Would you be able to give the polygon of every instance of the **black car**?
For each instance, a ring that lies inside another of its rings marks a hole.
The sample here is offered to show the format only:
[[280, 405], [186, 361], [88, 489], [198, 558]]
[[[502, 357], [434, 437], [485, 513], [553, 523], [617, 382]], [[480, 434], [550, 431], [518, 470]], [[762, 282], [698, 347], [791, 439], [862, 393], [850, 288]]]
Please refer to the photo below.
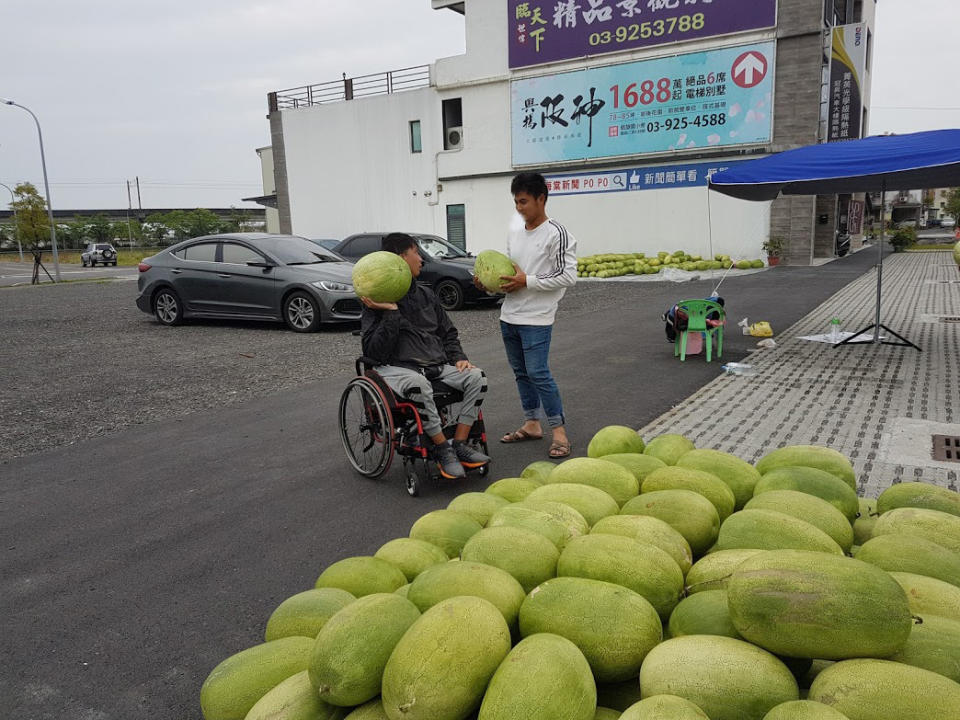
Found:
[[353, 290], [352, 279], [353, 264], [317, 244], [298, 236], [257, 233], [234, 233], [200, 237], [184, 241], [143, 260], [139, 266], [137, 307], [143, 311], [153, 314], [162, 325], [176, 325], [186, 318], [194, 317], [284, 321], [292, 331], [305, 332], [315, 331], [321, 322], [358, 321], [361, 314], [361, 305]]
[[[417, 241], [424, 263], [418, 279], [432, 288], [445, 310], [458, 310], [466, 303], [497, 302], [503, 295], [491, 295], [474, 287], [473, 280], [475, 258], [438, 236], [418, 233], [408, 233]], [[353, 262], [372, 252], [382, 250], [382, 240], [389, 232], [373, 232], [350, 235], [334, 248], [335, 252]]]

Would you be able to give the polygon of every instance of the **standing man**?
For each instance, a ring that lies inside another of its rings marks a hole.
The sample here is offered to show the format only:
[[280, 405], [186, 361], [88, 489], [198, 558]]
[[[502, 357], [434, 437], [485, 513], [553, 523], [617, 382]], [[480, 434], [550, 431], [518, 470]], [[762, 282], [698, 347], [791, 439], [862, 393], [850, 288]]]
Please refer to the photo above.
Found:
[[[424, 431], [432, 440], [431, 456], [442, 476], [450, 479], [463, 478], [466, 470], [482, 467], [490, 462], [490, 458], [467, 443], [470, 430], [477, 419], [486, 389], [486, 375], [468, 360], [459, 341], [458, 332], [431, 289], [416, 282], [423, 264], [416, 241], [406, 233], [391, 233], [383, 239], [382, 249], [399, 255], [409, 266], [413, 279], [408, 293], [396, 303], [379, 303], [365, 297], [360, 298], [364, 305], [361, 318], [362, 353], [378, 362], [377, 371], [394, 391], [414, 404], [419, 409]], [[431, 380], [438, 380], [464, 393], [452, 443], [445, 436], [434, 399]]]
[[502, 288], [506, 295], [501, 308], [501, 330], [508, 360], [514, 372], [525, 420], [520, 428], [503, 436], [501, 442], [512, 443], [543, 438], [542, 422], [544, 418], [552, 433], [549, 457], [564, 458], [571, 454], [571, 444], [565, 429], [565, 418], [559, 391], [548, 364], [553, 324], [559, 301], [576, 281], [576, 240], [562, 225], [548, 217], [545, 212], [548, 190], [544, 177], [537, 173], [522, 173], [513, 178], [511, 189], [516, 209], [524, 221], [524, 226], [512, 228], [508, 234], [507, 255], [513, 260], [516, 275], [502, 277]]

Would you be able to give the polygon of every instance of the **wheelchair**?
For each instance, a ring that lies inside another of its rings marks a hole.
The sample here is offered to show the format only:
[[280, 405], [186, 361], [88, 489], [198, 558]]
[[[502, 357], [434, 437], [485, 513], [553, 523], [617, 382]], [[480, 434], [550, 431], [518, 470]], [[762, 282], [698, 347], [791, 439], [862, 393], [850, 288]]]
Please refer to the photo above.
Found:
[[[380, 478], [388, 471], [396, 454], [402, 458], [407, 492], [416, 497], [424, 484], [440, 476], [428, 453], [433, 441], [424, 432], [420, 414], [411, 402], [397, 396], [375, 369], [377, 362], [367, 357], [359, 357], [355, 363], [357, 376], [348, 383], [340, 398], [338, 416], [341, 440], [349, 462], [356, 471], [365, 477]], [[434, 398], [445, 436], [452, 438], [456, 427], [455, 416], [450, 410], [463, 399], [462, 393], [438, 380], [432, 380]], [[488, 453], [482, 409], [469, 434], [467, 442], [483, 453]], [[482, 476], [487, 476], [489, 466], [485, 465], [475, 471]]]

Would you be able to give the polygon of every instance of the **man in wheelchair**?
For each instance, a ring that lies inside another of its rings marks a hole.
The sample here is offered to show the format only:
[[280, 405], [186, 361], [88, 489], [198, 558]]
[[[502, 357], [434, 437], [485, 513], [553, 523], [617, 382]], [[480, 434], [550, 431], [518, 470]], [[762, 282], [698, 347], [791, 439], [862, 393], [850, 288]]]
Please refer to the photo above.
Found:
[[[432, 290], [417, 283], [423, 262], [414, 239], [404, 233], [391, 233], [383, 239], [383, 250], [395, 253], [407, 261], [414, 279], [407, 294], [396, 303], [380, 303], [361, 297], [364, 306], [361, 321], [362, 353], [378, 362], [377, 372], [397, 394], [409, 400], [419, 411], [425, 432], [432, 439], [431, 457], [444, 477], [452, 479], [465, 477], [465, 469], [481, 468], [491, 459], [466, 443], [486, 390], [486, 375], [466, 358], [460, 343], [458, 332]], [[462, 393], [463, 397], [452, 442], [447, 441], [433, 396], [432, 380], [438, 380]]]

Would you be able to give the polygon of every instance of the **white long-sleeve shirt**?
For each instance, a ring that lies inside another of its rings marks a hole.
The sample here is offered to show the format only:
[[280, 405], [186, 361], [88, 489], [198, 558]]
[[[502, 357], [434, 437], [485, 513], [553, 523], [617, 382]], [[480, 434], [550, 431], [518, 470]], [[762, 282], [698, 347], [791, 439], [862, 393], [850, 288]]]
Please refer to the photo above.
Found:
[[533, 230], [526, 230], [522, 224], [508, 233], [507, 254], [527, 275], [527, 287], [507, 294], [501, 306], [501, 321], [517, 325], [551, 325], [554, 321], [559, 301], [564, 296], [566, 288], [575, 285], [577, 276], [576, 240], [559, 222], [548, 219]]

